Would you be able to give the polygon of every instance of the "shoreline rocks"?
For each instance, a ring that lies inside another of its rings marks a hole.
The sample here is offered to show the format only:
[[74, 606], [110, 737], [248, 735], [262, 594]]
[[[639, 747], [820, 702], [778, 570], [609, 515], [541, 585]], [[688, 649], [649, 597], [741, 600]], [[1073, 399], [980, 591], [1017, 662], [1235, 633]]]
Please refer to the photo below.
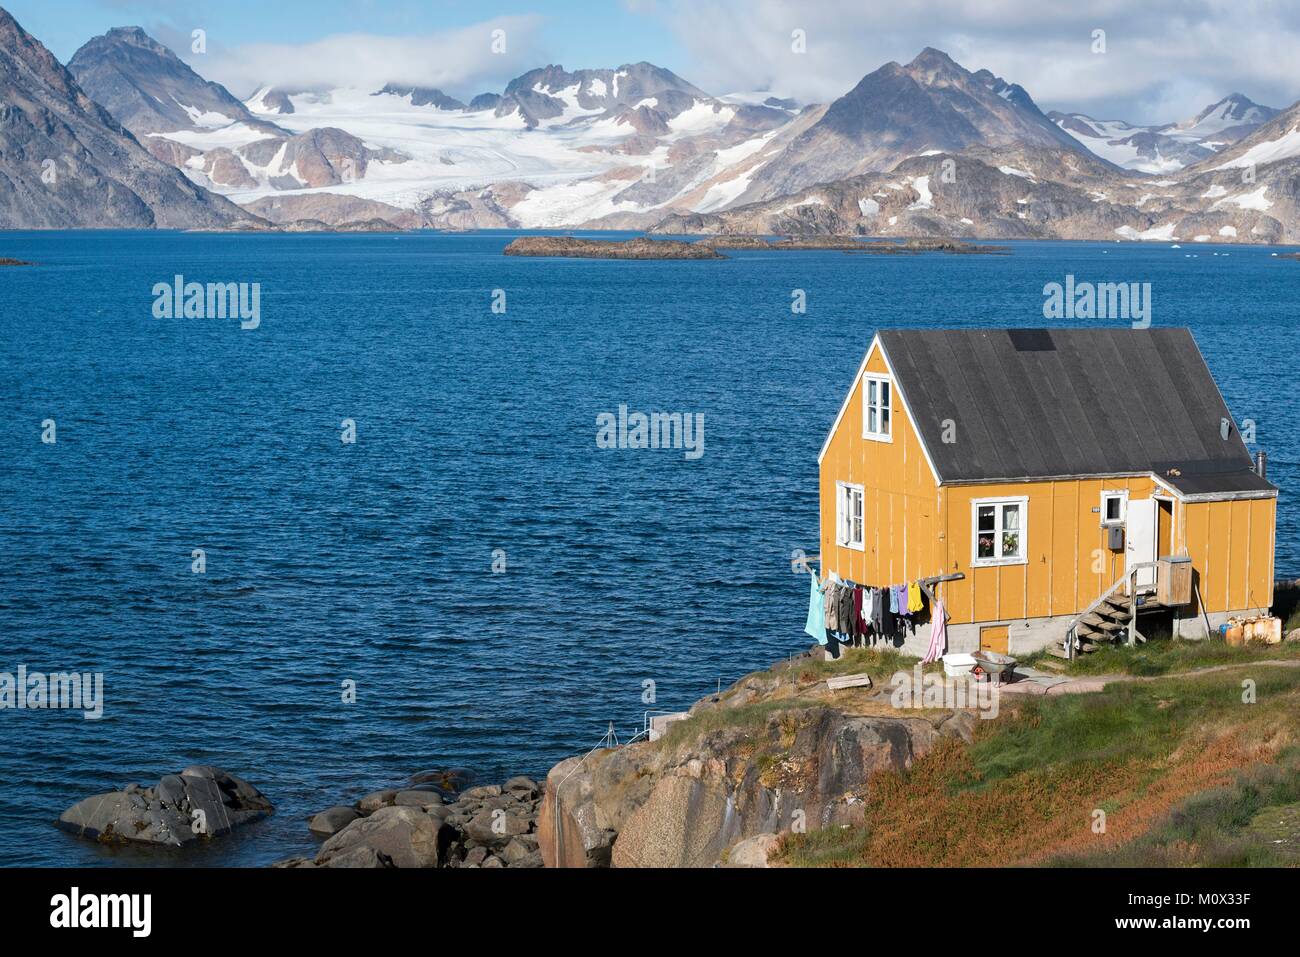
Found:
[[194, 765], [174, 774], [164, 775], [156, 786], [148, 787], [132, 784], [121, 791], [102, 794], [84, 799], [63, 812], [55, 824], [62, 830], [106, 844], [148, 844], [183, 847], [229, 834], [233, 829], [268, 816], [274, 809], [270, 801], [256, 788], [242, 779], [221, 769], [205, 765]]
[[537, 813], [541, 798], [539, 784], [526, 776], [515, 776], [503, 784], [466, 787], [470, 777], [461, 770], [420, 772], [412, 776], [405, 787], [384, 789], [364, 796], [352, 805], [337, 805], [313, 815], [308, 823], [309, 831], [325, 840], [314, 858], [290, 858], [271, 866], [288, 868], [347, 867], [441, 868], [534, 868], [543, 866], [537, 835]]
[[[803, 675], [805, 656], [741, 678], [729, 691], [697, 701], [689, 713], [705, 721], [680, 720], [663, 738], [565, 759], [549, 771], [537, 825], [541, 853], [547, 867], [666, 867], [765, 866], [782, 833], [797, 829], [862, 824], [869, 779], [878, 772], [907, 768], [946, 736], [970, 741], [979, 718], [967, 710], [930, 716], [901, 715], [890, 704], [887, 689], [818, 699], [821, 675]], [[751, 705], [764, 704], [762, 715], [754, 715]]]

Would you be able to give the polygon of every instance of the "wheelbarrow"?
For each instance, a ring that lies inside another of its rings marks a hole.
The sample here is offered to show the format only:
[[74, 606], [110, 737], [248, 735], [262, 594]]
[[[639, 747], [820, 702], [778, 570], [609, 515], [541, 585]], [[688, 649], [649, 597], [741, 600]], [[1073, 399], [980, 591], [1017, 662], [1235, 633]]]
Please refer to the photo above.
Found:
[[980, 650], [972, 653], [976, 662], [975, 671], [985, 676], [994, 683], [1002, 684], [1017, 663], [1017, 659], [1011, 656], [986, 650]]

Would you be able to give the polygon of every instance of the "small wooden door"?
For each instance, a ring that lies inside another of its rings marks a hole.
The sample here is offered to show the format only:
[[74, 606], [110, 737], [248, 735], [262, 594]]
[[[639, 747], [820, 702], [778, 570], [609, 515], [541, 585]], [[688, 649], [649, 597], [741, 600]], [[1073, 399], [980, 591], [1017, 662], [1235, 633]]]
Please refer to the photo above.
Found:
[[1009, 654], [1009, 627], [1005, 625], [984, 627], [980, 628], [980, 650], [984, 650], [1004, 654]]

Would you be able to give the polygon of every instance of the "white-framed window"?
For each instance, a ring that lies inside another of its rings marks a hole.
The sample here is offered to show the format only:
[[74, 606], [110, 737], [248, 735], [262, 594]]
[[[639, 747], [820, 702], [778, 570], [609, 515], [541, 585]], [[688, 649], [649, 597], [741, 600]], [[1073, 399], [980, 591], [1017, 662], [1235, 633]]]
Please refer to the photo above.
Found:
[[862, 550], [864, 549], [864, 486], [843, 482], [837, 482], [837, 545]]
[[1129, 494], [1127, 490], [1104, 490], [1101, 494], [1100, 514], [1101, 514], [1101, 526], [1123, 525], [1126, 520], [1127, 504]]
[[972, 566], [1023, 564], [1027, 562], [1027, 496], [995, 499], [977, 499], [972, 502]]
[[863, 438], [879, 441], [892, 441], [892, 397], [893, 393], [891, 380], [885, 375], [866, 373], [863, 377]]

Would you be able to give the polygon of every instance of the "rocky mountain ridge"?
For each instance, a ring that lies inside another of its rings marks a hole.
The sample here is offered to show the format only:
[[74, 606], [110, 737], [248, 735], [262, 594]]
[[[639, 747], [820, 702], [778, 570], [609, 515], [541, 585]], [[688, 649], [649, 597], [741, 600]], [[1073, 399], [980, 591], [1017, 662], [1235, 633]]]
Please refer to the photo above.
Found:
[[71, 73], [37, 40], [27, 33], [5, 9], [0, 8], [0, 179], [7, 187], [0, 191], [0, 228], [218, 228], [257, 222], [252, 215], [189, 181], [181, 172], [151, 156], [127, 130], [81, 88]]

